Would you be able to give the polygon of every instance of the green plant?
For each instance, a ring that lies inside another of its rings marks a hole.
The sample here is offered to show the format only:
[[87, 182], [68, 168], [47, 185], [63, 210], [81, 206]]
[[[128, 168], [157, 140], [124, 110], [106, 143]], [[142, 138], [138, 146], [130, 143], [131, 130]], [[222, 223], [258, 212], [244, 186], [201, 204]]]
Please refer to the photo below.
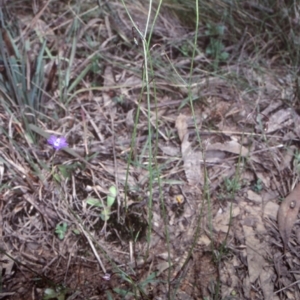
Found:
[[65, 223], [61, 223], [57, 224], [55, 228], [55, 232], [60, 240], [63, 240], [67, 231], [67, 229], [68, 225]]
[[254, 192], [259, 193], [261, 192], [263, 188], [263, 184], [262, 180], [258, 178], [256, 182], [253, 186], [252, 188]]
[[16, 44], [16, 41], [19, 34], [18, 30], [9, 25], [5, 21], [6, 17], [3, 15], [1, 9], [0, 14], [1, 20], [4, 20], [3, 28], [0, 35], [0, 42], [2, 46], [0, 50], [0, 54], [3, 66], [0, 77], [0, 87], [6, 103], [14, 104], [18, 105], [18, 109], [22, 112], [22, 117], [25, 124], [29, 122], [36, 122], [37, 113], [41, 108], [41, 102], [44, 95], [45, 80], [44, 71], [44, 59], [46, 55], [46, 40], [41, 38], [37, 53], [33, 59], [30, 53], [31, 49], [34, 47], [30, 42], [36, 42], [29, 39], [22, 43]]
[[52, 169], [53, 178], [59, 183], [63, 182], [63, 180], [68, 179], [71, 177], [72, 172], [78, 168], [82, 168], [82, 164], [77, 162], [74, 163], [69, 165], [60, 164], [62, 165], [54, 166]]
[[51, 288], [46, 288], [44, 292], [44, 295], [43, 300], [57, 299], [58, 300], [64, 300], [66, 299], [67, 289], [59, 286], [55, 289]]
[[225, 51], [225, 47], [222, 41], [222, 38], [224, 34], [225, 26], [223, 25], [215, 25], [207, 24], [207, 30], [205, 31], [205, 35], [209, 37], [209, 43], [205, 51], [207, 55], [213, 58], [214, 60], [214, 68], [218, 67], [219, 62], [222, 62], [227, 60], [229, 56], [229, 53]]
[[147, 293], [147, 287], [149, 284], [153, 284], [159, 280], [156, 279], [157, 273], [155, 272], [149, 274], [147, 278], [141, 282], [136, 283], [132, 281], [133, 280], [124, 273], [121, 274], [122, 279], [130, 284], [131, 288], [132, 289], [126, 290], [122, 288], [114, 288], [114, 292], [123, 297], [128, 296], [126, 297], [131, 296], [133, 300], [134, 299], [141, 298], [139, 297], [144, 296], [146, 300], [147, 298], [148, 291]]
[[238, 178], [236, 176], [231, 179], [227, 177], [224, 178], [224, 183], [225, 189], [227, 193], [233, 194], [237, 191], [241, 189], [241, 184]]
[[190, 56], [192, 46], [191, 48], [191, 46], [188, 42], [184, 42], [179, 48], [179, 49], [183, 56], [188, 57]]
[[109, 193], [107, 196], [106, 200], [106, 204], [104, 204], [104, 202], [99, 199], [91, 197], [89, 197], [86, 199], [86, 203], [92, 206], [99, 207], [103, 208], [102, 209], [100, 216], [103, 221], [105, 221], [109, 220], [110, 215], [111, 211], [111, 208], [113, 205], [117, 196], [117, 190], [115, 186], [111, 186], [109, 189]]

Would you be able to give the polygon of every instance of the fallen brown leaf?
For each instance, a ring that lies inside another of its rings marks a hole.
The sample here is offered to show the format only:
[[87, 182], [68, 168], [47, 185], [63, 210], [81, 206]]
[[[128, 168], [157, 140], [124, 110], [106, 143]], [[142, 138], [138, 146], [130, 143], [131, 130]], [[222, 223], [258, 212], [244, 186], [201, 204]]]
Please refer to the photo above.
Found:
[[203, 184], [203, 178], [201, 168], [201, 161], [203, 160], [202, 153], [198, 151], [194, 152], [189, 141], [188, 142], [189, 135], [188, 130], [187, 117], [181, 113], [177, 118], [175, 124], [181, 143], [181, 150], [184, 166], [184, 168], [187, 180], [190, 185]]
[[207, 150], [215, 150], [224, 151], [244, 156], [244, 157], [248, 155], [249, 153], [248, 149], [238, 143], [237, 141], [232, 140], [227, 142], [222, 143], [218, 143], [212, 144], [207, 146]]
[[188, 132], [187, 117], [185, 115], [181, 114], [180, 113], [176, 120], [175, 125], [176, 129], [177, 129], [179, 137], [181, 142], [188, 139]]
[[278, 223], [279, 231], [283, 241], [284, 246], [284, 250], [286, 251], [288, 243], [288, 242], [292, 229], [297, 218], [298, 213], [300, 206], [300, 182], [296, 187], [285, 199], [280, 206], [277, 219], [278, 219]]

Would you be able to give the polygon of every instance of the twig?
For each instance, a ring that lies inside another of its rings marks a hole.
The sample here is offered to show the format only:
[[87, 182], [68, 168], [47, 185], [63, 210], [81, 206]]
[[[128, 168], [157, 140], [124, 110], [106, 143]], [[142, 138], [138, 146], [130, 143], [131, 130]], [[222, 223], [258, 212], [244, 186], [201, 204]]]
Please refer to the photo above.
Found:
[[78, 224], [81, 229], [83, 233], [87, 239], [91, 247], [98, 262], [104, 274], [106, 274], [106, 270], [96, 250], [89, 236], [86, 232], [81, 224]]

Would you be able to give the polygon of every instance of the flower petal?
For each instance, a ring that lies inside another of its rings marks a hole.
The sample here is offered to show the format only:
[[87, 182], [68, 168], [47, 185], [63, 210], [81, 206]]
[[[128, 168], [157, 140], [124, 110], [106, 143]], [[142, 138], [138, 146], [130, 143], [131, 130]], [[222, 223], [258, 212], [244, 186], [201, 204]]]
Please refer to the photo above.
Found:
[[47, 142], [55, 149], [58, 150], [60, 149], [68, 146], [68, 142], [67, 144], [66, 139], [65, 137], [59, 137], [52, 135], [48, 138]]

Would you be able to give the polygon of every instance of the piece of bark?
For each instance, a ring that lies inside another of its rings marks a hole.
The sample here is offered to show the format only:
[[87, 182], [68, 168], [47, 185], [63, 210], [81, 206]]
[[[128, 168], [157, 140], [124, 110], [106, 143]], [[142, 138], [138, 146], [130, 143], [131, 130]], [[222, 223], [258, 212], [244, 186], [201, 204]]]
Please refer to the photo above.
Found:
[[295, 188], [285, 199], [280, 206], [278, 213], [278, 218], [277, 216], [279, 231], [283, 241], [284, 247], [284, 251], [286, 251], [287, 250], [288, 242], [290, 236], [295, 222], [296, 222], [300, 206], [300, 182]]

